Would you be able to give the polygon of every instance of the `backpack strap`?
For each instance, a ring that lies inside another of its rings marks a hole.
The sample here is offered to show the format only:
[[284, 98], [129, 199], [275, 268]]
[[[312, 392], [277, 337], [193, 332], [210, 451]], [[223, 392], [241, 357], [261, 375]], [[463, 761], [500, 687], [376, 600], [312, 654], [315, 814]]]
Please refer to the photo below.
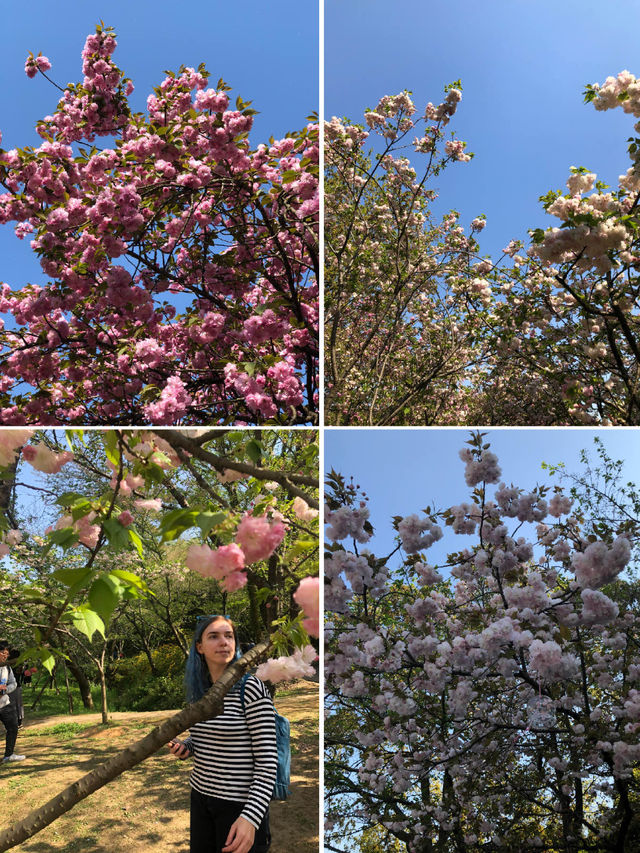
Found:
[[[274, 711], [276, 734], [277, 762], [277, 773], [271, 800], [286, 800], [290, 794], [289, 788], [290, 780], [290, 761], [291, 757], [290, 742], [290, 725], [288, 719], [279, 715], [274, 706]], [[240, 699], [243, 712], [246, 716], [245, 697], [245, 688], [249, 675], [247, 674], [240, 680]]]
[[240, 681], [240, 698], [242, 709], [244, 714], [246, 714], [245, 699], [245, 689], [246, 683], [249, 678], [249, 674], [245, 674]]

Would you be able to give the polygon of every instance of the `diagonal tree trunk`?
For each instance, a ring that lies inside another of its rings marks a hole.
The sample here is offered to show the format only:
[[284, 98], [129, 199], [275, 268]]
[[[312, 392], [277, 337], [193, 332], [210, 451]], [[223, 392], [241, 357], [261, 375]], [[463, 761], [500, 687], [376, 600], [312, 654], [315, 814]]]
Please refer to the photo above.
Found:
[[196, 723], [222, 713], [224, 697], [244, 673], [268, 656], [273, 649], [271, 642], [263, 642], [253, 648], [238, 661], [229, 667], [202, 699], [166, 720], [151, 732], [66, 788], [61, 793], [39, 808], [34, 810], [23, 820], [0, 833], [0, 853], [9, 850], [37, 833], [82, 800], [127, 770], [139, 764], [180, 733]]

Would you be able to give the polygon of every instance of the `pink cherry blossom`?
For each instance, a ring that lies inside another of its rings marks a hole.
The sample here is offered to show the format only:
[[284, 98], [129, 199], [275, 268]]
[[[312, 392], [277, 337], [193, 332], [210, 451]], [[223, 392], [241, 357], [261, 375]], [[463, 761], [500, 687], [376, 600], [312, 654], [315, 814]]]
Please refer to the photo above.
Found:
[[56, 453], [40, 442], [36, 444], [23, 447], [22, 452], [23, 457], [37, 470], [49, 474], [59, 472], [63, 466], [73, 459], [73, 454], [69, 451], [64, 451], [60, 453]]
[[0, 466], [4, 467], [12, 464], [16, 460], [18, 448], [27, 443], [34, 433], [34, 429], [4, 429], [0, 431]]
[[292, 656], [282, 656], [275, 659], [270, 659], [257, 668], [256, 675], [260, 679], [274, 683], [289, 680], [315, 676], [315, 669], [310, 665], [317, 657], [316, 651], [310, 644], [303, 649], [297, 649]]
[[311, 636], [320, 637], [320, 620], [319, 605], [320, 581], [318, 577], [308, 577], [302, 579], [297, 589], [293, 594], [293, 598], [303, 611], [306, 617], [303, 621], [303, 626]]
[[242, 549], [247, 564], [259, 562], [268, 558], [282, 541], [286, 532], [285, 525], [280, 521], [269, 521], [266, 515], [256, 517], [250, 514], [244, 516], [239, 525], [235, 537], [235, 541]]
[[[128, 102], [134, 86], [115, 62], [116, 38], [111, 29], [101, 25], [85, 40], [80, 82], [65, 86], [56, 108], [35, 125], [42, 144], [1, 153], [5, 192], [0, 198], [0, 224], [12, 223], [19, 240], [29, 234], [48, 284], [0, 287], [0, 311], [11, 316], [11, 323], [0, 322], [0, 421], [6, 425], [127, 422], [136, 424], [241, 423], [275, 420], [287, 424], [315, 423], [318, 405], [318, 286], [319, 148], [317, 124], [307, 124], [287, 138], [253, 146], [249, 141], [254, 115], [248, 104], [231, 106], [225, 82], [212, 89], [205, 66], [172, 72], [147, 99], [147, 113], [134, 112]], [[28, 55], [24, 70], [31, 78], [51, 68], [47, 57]], [[181, 312], [166, 294], [180, 294]], [[86, 158], [76, 146], [88, 146]]]
[[230, 593], [238, 590], [245, 586], [248, 580], [246, 572], [234, 571], [223, 577], [220, 583], [221, 586], [224, 591]]
[[134, 501], [135, 506], [139, 509], [157, 512], [162, 509], [162, 501], [159, 499], [138, 499]]
[[305, 500], [299, 497], [295, 497], [292, 506], [293, 511], [297, 517], [304, 521], [309, 522], [314, 520], [318, 515], [318, 510], [309, 507]]

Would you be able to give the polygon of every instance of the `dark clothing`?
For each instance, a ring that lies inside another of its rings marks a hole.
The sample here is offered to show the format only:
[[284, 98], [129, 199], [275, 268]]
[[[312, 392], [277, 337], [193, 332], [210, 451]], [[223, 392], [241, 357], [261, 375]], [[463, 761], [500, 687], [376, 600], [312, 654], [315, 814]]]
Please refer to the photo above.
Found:
[[10, 704], [0, 708], [0, 718], [6, 730], [6, 742], [4, 758], [13, 754], [18, 733], [18, 719], [16, 706]]
[[[244, 803], [207, 796], [191, 789], [190, 840], [190, 853], [221, 853], [232, 824], [241, 816], [246, 804]], [[269, 850], [271, 839], [269, 824], [269, 813], [268, 808], [256, 832], [254, 843], [248, 853], [265, 853]]]
[[21, 687], [19, 685], [12, 693], [8, 694], [11, 705], [15, 707], [19, 726], [23, 725], [24, 715], [24, 711]]

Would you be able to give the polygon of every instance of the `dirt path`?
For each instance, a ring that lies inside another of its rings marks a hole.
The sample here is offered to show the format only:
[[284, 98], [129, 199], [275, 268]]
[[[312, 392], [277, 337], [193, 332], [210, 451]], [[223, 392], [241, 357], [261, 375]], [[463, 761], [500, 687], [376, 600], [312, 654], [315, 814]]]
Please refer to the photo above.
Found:
[[[188, 762], [178, 762], [163, 749], [76, 805], [73, 809], [31, 839], [14, 849], [20, 853], [148, 853], [188, 853], [188, 831], [189, 771]], [[173, 712], [115, 712], [107, 728], [101, 725], [99, 714], [51, 717], [32, 723], [27, 721], [19, 736], [17, 750], [29, 757], [22, 763], [0, 765], [0, 822], [3, 828], [19, 820], [101, 762], [144, 735]], [[292, 796], [285, 802], [274, 802], [271, 807], [272, 853], [319, 853], [318, 684], [300, 681], [285, 697], [276, 696], [277, 710], [290, 719], [292, 735]]]

